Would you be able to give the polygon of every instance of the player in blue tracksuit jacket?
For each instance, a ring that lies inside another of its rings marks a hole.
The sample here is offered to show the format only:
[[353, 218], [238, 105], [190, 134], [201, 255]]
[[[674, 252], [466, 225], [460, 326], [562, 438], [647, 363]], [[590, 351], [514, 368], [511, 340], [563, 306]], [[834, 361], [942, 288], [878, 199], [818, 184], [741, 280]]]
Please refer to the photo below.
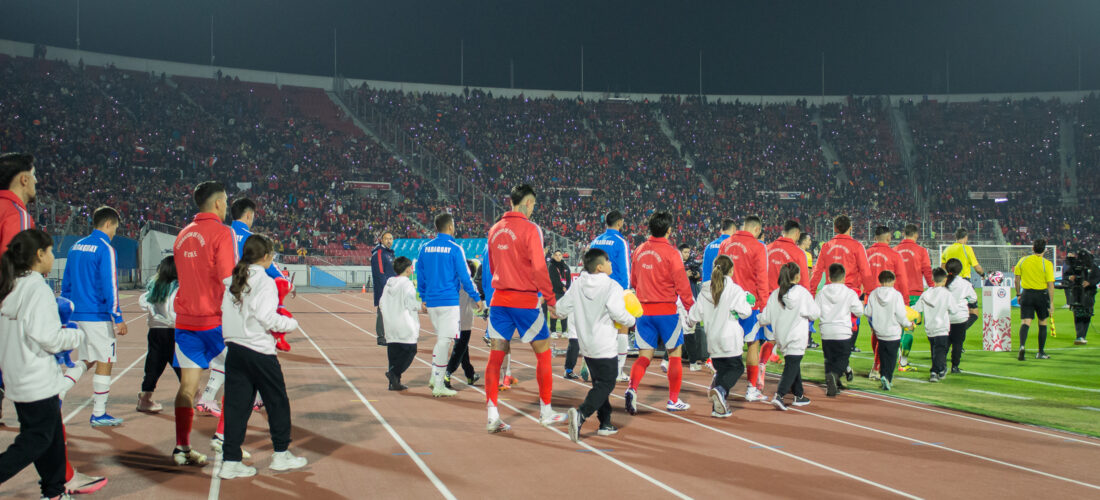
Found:
[[[589, 249], [601, 249], [607, 254], [612, 266], [611, 279], [620, 284], [624, 290], [630, 290], [630, 246], [621, 231], [624, 225], [623, 215], [618, 210], [612, 210], [605, 215], [604, 220], [607, 229], [590, 243]], [[628, 381], [629, 378], [623, 371], [630, 344], [628, 334], [622, 334], [617, 337], [619, 373], [617, 377], [617, 381]]]
[[719, 237], [707, 245], [704, 250], [702, 266], [701, 267], [702, 281], [710, 281], [713, 270], [713, 264], [715, 259], [719, 254], [721, 244], [733, 234], [737, 229], [737, 223], [732, 219], [725, 218], [721, 222], [721, 233]]
[[449, 214], [443, 213], [435, 218], [437, 237], [420, 247], [415, 267], [417, 282], [417, 291], [425, 305], [437, 336], [436, 346], [433, 350], [432, 373], [430, 384], [436, 397], [449, 397], [458, 394], [443, 384], [452, 341], [460, 336], [460, 321], [459, 292], [460, 288], [477, 301], [479, 310], [484, 309], [484, 303], [474, 284], [467, 265], [465, 253], [453, 236], [455, 229], [454, 218]]
[[90, 235], [76, 242], [69, 250], [63, 276], [61, 296], [73, 302], [74, 310], [71, 318], [85, 334], [85, 340], [78, 348], [79, 360], [84, 361], [87, 368], [95, 367], [93, 378], [93, 409], [90, 421], [92, 426], [119, 426], [123, 421], [106, 413], [113, 364], [116, 360], [116, 335], [124, 335], [128, 332], [120, 310], [118, 291], [117, 256], [110, 242], [119, 228], [120, 216], [114, 208], [100, 206], [93, 214], [93, 225], [95, 229]]
[[[255, 222], [256, 209], [257, 205], [251, 200], [247, 198], [242, 198], [233, 202], [230, 209], [230, 213], [233, 220], [231, 227], [233, 231], [236, 245], [236, 259], [238, 262], [243, 254], [244, 245], [247, 238], [253, 234], [250, 228]], [[273, 279], [286, 278], [273, 262], [266, 270], [266, 274]]]

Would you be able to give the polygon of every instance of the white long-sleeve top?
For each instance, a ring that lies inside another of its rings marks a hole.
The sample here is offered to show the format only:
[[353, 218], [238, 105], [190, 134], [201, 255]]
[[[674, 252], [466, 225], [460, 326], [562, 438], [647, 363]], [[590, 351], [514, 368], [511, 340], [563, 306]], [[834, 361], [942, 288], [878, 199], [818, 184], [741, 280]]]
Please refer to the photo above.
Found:
[[822, 288], [817, 294], [815, 301], [821, 312], [819, 329], [823, 340], [846, 340], [851, 338], [852, 330], [852, 324], [851, 315], [862, 316], [864, 312], [863, 305], [856, 293], [843, 283], [830, 283]]
[[224, 341], [242, 346], [262, 354], [272, 355], [276, 354], [274, 337], [268, 332], [292, 332], [298, 328], [298, 323], [295, 319], [277, 314], [278, 302], [277, 285], [264, 268], [257, 265], [250, 265], [247, 285], [241, 295], [241, 303], [235, 303], [234, 298], [229, 289], [232, 277], [224, 279], [226, 287], [223, 297], [222, 310], [222, 324]]
[[689, 330], [693, 330], [698, 323], [703, 322], [707, 329], [706, 337], [708, 350], [712, 358], [720, 358], [742, 356], [745, 334], [739, 320], [733, 317], [746, 318], [751, 314], [752, 307], [747, 300], [747, 292], [726, 276], [724, 287], [716, 304], [708, 282], [704, 285], [688, 315], [686, 325]]
[[868, 303], [865, 313], [870, 320], [873, 331], [879, 340], [892, 341], [901, 339], [902, 328], [911, 328], [912, 324], [907, 317], [906, 306], [900, 293], [892, 287], [880, 286], [871, 292], [868, 298]]
[[153, 304], [148, 301], [148, 292], [142, 293], [139, 297], [139, 306], [148, 313], [147, 323], [149, 328], [175, 329], [175, 316], [174, 304], [178, 291], [178, 287], [172, 291], [164, 302], [159, 304]]
[[626, 311], [623, 287], [607, 275], [602, 273], [592, 274], [583, 271], [578, 278], [562, 298], [557, 301], [556, 310], [559, 317], [568, 317], [570, 327], [576, 330], [581, 355], [590, 358], [604, 359], [617, 357], [619, 351], [617, 343], [618, 330], [615, 323], [628, 327], [633, 326], [637, 320]]
[[961, 308], [956, 308], [950, 315], [950, 324], [965, 323], [969, 317], [969, 311], [968, 304], [977, 302], [977, 297], [973, 286], [969, 280], [961, 277], [956, 277], [946, 288], [950, 291], [958, 305], [961, 304]]
[[783, 299], [785, 306], [779, 302], [779, 288], [772, 292], [763, 311], [758, 317], [758, 321], [761, 326], [772, 325], [771, 331], [765, 328], [765, 334], [769, 340], [775, 341], [783, 355], [804, 355], [808, 343], [809, 327], [809, 322], [817, 319], [820, 315], [820, 311], [809, 291], [800, 285], [796, 285], [791, 288]]
[[77, 329], [62, 329], [56, 300], [52, 290], [40, 273], [33, 271], [16, 279], [12, 291], [0, 305], [0, 368], [3, 372], [3, 380], [7, 397], [15, 402], [28, 403], [42, 400], [59, 394], [64, 372], [52, 354], [77, 348], [83, 340], [85, 334]]
[[477, 308], [477, 301], [470, 297], [468, 293], [464, 289], [459, 292], [460, 319], [460, 331], [466, 331], [472, 329], [474, 314]]
[[384, 286], [379, 303], [379, 307], [382, 312], [387, 342], [409, 344], [415, 344], [418, 340], [420, 324], [418, 313], [421, 307], [421, 303], [417, 296], [416, 287], [407, 276], [393, 276], [388, 279]]
[[967, 312], [966, 303], [960, 304], [946, 287], [937, 286], [924, 291], [913, 308], [916, 311], [924, 314], [924, 323], [927, 336], [932, 337], [945, 336], [949, 335], [950, 321], [950, 315], [961, 310]]

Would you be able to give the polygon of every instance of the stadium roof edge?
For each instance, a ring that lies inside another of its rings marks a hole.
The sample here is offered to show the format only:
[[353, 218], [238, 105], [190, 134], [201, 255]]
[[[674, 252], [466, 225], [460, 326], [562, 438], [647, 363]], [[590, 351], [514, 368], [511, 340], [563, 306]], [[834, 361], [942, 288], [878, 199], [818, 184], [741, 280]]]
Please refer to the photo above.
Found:
[[[74, 64], [83, 59], [85, 65], [112, 66], [125, 70], [162, 73], [174, 76], [212, 78], [216, 72], [248, 82], [318, 88], [332, 90], [334, 86], [333, 77], [264, 71], [157, 60], [78, 50], [46, 45], [48, 59], [59, 60]], [[512, 97], [522, 95], [535, 98], [581, 98], [587, 100], [603, 100], [611, 98], [658, 102], [662, 96], [676, 95], [689, 97], [695, 94], [615, 93], [569, 90], [517, 89], [384, 81], [347, 78], [346, 83], [356, 86], [365, 83], [372, 88], [436, 94], [461, 94], [466, 88], [483, 90], [499, 97]], [[891, 102], [931, 99], [946, 102], [972, 102], [991, 100], [1040, 98], [1044, 100], [1055, 99], [1065, 102], [1077, 101], [1091, 93], [1100, 91], [1096, 90], [1072, 91], [950, 94], [916, 94], [890, 95]], [[801, 100], [814, 104], [844, 102], [848, 95], [707, 95], [708, 102], [732, 102], [736, 100], [746, 103], [776, 104], [791, 103]], [[35, 44], [0, 39], [0, 54], [22, 57], [33, 57]]]

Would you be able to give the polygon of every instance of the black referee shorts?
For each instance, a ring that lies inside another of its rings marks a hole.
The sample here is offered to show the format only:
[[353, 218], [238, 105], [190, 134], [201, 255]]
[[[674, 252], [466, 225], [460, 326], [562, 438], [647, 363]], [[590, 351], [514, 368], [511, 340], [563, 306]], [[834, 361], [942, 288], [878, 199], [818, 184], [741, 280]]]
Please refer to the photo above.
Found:
[[1018, 298], [1021, 312], [1021, 319], [1032, 319], [1037, 316], [1041, 320], [1048, 319], [1051, 300], [1047, 290], [1024, 289], [1022, 293]]

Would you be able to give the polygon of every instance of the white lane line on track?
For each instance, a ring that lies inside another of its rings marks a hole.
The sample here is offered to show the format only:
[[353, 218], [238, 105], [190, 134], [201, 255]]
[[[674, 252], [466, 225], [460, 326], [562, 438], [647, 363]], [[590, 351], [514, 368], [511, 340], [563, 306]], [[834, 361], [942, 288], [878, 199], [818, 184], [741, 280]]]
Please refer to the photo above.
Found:
[[[578, 445], [647, 481], [659, 487], [677, 498], [688, 499], [692, 498], [623, 462], [582, 441]], [[539, 423], [538, 419], [531, 415], [504, 401], [498, 401], [501, 405], [530, 420]], [[376, 336], [376, 335], [336, 314], [328, 312], [334, 317], [369, 335]], [[569, 441], [569, 435], [553, 427], [544, 427], [548, 429]], [[429, 366], [432, 364], [417, 356], [416, 360]], [[475, 386], [468, 386], [484, 395], [485, 391]], [[327, 312], [326, 309], [311, 301], [316, 306]], [[331, 297], [330, 298], [339, 302], [344, 302]]]
[[[420, 457], [385, 419], [359, 390], [336, 365], [305, 330], [299, 326], [299, 330], [365, 406], [427, 477], [445, 499], [454, 500], [455, 496], [427, 465]], [[322, 310], [327, 310], [309, 299], [303, 299]], [[329, 313], [333, 316], [347, 322], [337, 314]]]
[[[751, 439], [716, 428], [671, 412], [647, 405], [643, 403], [638, 403], [639, 405], [657, 413], [662, 413], [685, 422], [692, 424], [767, 450], [804, 463], [883, 490], [907, 498], [916, 499], [920, 497], [896, 489], [874, 481], [832, 467], [782, 450], [767, 446]], [[555, 375], [555, 377], [581, 386], [588, 387], [584, 384]], [[362, 309], [361, 307], [330, 297], [333, 300]], [[339, 318], [347, 323], [365, 332], [366, 331], [343, 318]], [[513, 360], [514, 363], [531, 368], [535, 368], [525, 363]], [[471, 345], [470, 347], [483, 352], [488, 352], [483, 348]], [[622, 396], [614, 394], [612, 396], [622, 400]]]

